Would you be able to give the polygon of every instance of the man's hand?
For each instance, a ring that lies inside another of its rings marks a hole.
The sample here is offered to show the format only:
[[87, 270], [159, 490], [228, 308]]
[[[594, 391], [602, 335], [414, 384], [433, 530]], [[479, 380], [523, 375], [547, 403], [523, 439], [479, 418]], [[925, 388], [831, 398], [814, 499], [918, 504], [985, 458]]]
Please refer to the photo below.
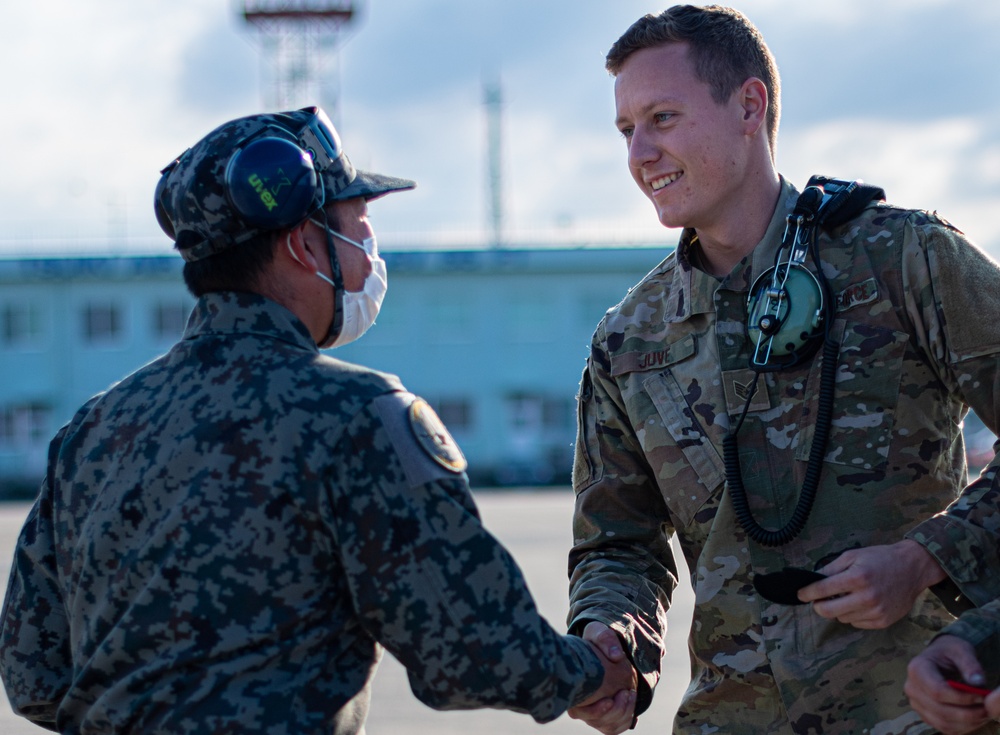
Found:
[[569, 717], [582, 721], [606, 735], [619, 735], [631, 726], [636, 699], [637, 675], [624, 653], [617, 635], [612, 629], [598, 622], [590, 622], [585, 628], [583, 637], [597, 653], [605, 667], [605, 675], [601, 688], [587, 700], [569, 710]]
[[944, 635], [937, 638], [919, 655], [909, 662], [907, 679], [904, 688], [912, 707], [926, 723], [936, 728], [946, 735], [960, 735], [978, 729], [992, 717], [1000, 715], [1000, 689], [995, 690], [986, 699], [987, 704], [992, 704], [996, 709], [988, 712], [982, 696], [953, 690], [946, 682], [946, 677], [981, 686], [985, 679], [982, 668], [976, 658], [972, 645], [957, 636]]
[[1000, 687], [993, 690], [990, 695], [987, 696], [985, 703], [988, 715], [992, 720], [1000, 720]]
[[943, 580], [947, 576], [937, 562], [922, 546], [908, 539], [892, 545], [866, 547], [847, 551], [818, 571], [828, 577], [799, 590], [798, 597], [802, 602], [812, 602], [814, 611], [822, 617], [834, 619], [861, 629], [883, 629], [904, 617], [911, 609], [916, 599], [923, 590]]

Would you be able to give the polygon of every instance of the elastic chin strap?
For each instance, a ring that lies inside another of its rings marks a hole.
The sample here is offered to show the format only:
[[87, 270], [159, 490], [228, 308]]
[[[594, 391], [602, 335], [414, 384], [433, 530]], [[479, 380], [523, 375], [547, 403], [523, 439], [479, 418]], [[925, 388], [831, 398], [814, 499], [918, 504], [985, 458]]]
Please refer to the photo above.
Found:
[[334, 241], [328, 222], [325, 210], [320, 208], [324, 224], [324, 231], [326, 238], [329, 258], [331, 266], [332, 279], [327, 279], [322, 274], [317, 274], [330, 282], [334, 290], [334, 307], [332, 319], [326, 336], [318, 346], [322, 349], [332, 346], [339, 336], [342, 329], [344, 320], [343, 295], [345, 289], [339, 260], [336, 253]]

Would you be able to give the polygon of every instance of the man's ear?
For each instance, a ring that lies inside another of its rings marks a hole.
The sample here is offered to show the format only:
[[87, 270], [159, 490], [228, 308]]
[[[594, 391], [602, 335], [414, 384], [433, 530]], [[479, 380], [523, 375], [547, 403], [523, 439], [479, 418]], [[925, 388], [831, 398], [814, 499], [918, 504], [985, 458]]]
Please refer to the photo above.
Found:
[[737, 92], [743, 112], [743, 119], [746, 135], [753, 135], [763, 128], [766, 123], [769, 100], [766, 85], [759, 78], [749, 77]]
[[284, 237], [283, 246], [286, 254], [290, 256], [295, 262], [313, 272], [317, 272], [319, 268], [319, 263], [316, 256], [317, 238], [310, 237], [307, 231], [308, 221], [288, 230]]

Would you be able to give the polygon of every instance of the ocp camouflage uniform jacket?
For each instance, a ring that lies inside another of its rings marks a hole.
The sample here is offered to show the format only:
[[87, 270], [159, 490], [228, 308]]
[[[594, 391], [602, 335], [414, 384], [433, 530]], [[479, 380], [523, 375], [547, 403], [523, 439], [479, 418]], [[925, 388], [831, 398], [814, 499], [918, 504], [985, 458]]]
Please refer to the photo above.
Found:
[[944, 629], [943, 633], [960, 637], [972, 644], [976, 650], [976, 656], [986, 672], [988, 685], [991, 689], [1000, 686], [1000, 598], [984, 606], [963, 613], [959, 619]]
[[406, 666], [415, 695], [434, 708], [498, 707], [529, 713], [540, 721], [551, 720], [601, 683], [601, 663], [580, 639], [560, 636], [539, 617], [517, 565], [481, 524], [464, 475], [464, 458], [425, 404], [404, 390], [398, 379], [321, 355], [304, 325], [283, 307], [252, 294], [205, 295], [197, 304], [183, 339], [168, 353], [89, 402], [53, 440], [46, 478], [18, 542], [3, 615], [0, 669], [14, 710], [45, 727], [71, 733], [363, 733], [371, 682], [383, 645]]
[[[774, 217], [757, 249], [721, 281], [690, 265], [695, 233], [685, 231], [678, 249], [646, 277], [599, 323], [581, 385], [574, 481], [577, 501], [571, 557], [571, 630], [592, 619], [611, 625], [624, 637], [645, 684], [657, 683], [668, 606], [678, 575], [667, 539], [677, 534], [697, 597], [689, 644], [694, 676], [674, 722], [677, 733], [913, 733], [926, 731], [902, 693], [906, 664], [951, 617], [936, 594], [925, 591], [907, 617], [885, 630], [866, 631], [819, 617], [808, 605], [786, 606], [768, 602], [754, 592], [753, 577], [789, 566], [818, 568], [846, 549], [899, 542], [907, 533], [935, 554], [953, 580], [940, 594], [982, 604], [1000, 592], [1000, 561], [989, 535], [997, 532], [996, 495], [990, 479], [970, 488], [954, 516], [927, 520], [957, 499], [967, 481], [960, 422], [971, 405], [991, 429], [997, 429], [1000, 343], [1000, 271], [956, 230], [933, 214], [873, 203], [856, 219], [819, 238], [823, 268], [837, 303], [832, 334], [841, 342], [831, 433], [814, 508], [801, 536], [784, 546], [769, 549], [750, 541], [736, 520], [726, 487], [721, 445], [730, 423], [738, 417], [753, 382], [746, 325], [748, 292], [756, 276], [771, 267], [797, 193], [785, 180]], [[765, 528], [781, 528], [797, 503], [815, 427], [821, 352], [803, 365], [760, 375], [758, 392], [738, 436], [742, 475], [754, 517]]]

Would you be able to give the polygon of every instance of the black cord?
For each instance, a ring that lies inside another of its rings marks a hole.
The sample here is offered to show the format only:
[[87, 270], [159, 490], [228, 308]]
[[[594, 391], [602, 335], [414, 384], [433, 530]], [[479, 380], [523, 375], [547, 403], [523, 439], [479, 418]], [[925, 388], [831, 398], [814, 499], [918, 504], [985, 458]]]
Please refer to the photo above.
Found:
[[[755, 371], [753, 382], [754, 389], [749, 395], [736, 425], [723, 439], [723, 456], [727, 483], [737, 520], [750, 538], [761, 545], [771, 547], [787, 544], [801, 533], [813, 507], [827, 447], [832, 420], [836, 375], [840, 345], [831, 338], [832, 321], [834, 312], [828, 284], [820, 264], [817, 278], [824, 297], [824, 316], [823, 320], [824, 338], [820, 385], [815, 429], [802, 488], [791, 518], [782, 528], [775, 530], [765, 528], [756, 522], [750, 509], [746, 490], [743, 483], [738, 451], [737, 434], [743, 423], [755, 392], [760, 371]], [[812, 228], [810, 247], [815, 263], [819, 264], [816, 230]]]

